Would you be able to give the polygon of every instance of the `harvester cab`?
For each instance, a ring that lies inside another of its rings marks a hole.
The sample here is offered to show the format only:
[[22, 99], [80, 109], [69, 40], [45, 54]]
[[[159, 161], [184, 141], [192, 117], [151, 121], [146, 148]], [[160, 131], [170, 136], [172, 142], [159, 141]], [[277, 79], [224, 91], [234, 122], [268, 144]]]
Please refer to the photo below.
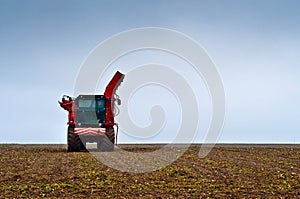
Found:
[[101, 151], [113, 151], [117, 138], [117, 133], [115, 133], [114, 126], [116, 126], [118, 132], [118, 124], [114, 120], [114, 116], [118, 114], [119, 110], [116, 105], [120, 105], [121, 101], [118, 96], [115, 92], [123, 80], [124, 74], [117, 71], [114, 76], [106, 87], [104, 95], [80, 95], [75, 98], [65, 95], [62, 97], [62, 101], [59, 102], [60, 106], [68, 112], [68, 134], [67, 139], [69, 152], [85, 150], [87, 142], [97, 142], [97, 149]]

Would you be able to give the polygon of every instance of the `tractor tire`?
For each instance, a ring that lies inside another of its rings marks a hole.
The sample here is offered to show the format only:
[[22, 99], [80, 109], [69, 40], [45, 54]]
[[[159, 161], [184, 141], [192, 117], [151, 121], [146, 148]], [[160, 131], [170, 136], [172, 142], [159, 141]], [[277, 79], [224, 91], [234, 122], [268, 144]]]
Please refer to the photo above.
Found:
[[97, 147], [99, 151], [105, 152], [109, 152], [114, 151], [115, 135], [114, 128], [112, 127], [107, 127], [106, 130], [106, 134], [101, 137], [97, 143]]
[[81, 138], [80, 145], [80, 150], [85, 151], [87, 151], [86, 146], [86, 142], [82, 141], [82, 140]]
[[75, 136], [75, 143], [76, 147], [75, 151], [85, 151], [86, 149], [86, 148], [81, 139], [80, 136], [76, 135], [78, 136]]
[[115, 144], [115, 135], [114, 128], [112, 127], [107, 127], [106, 130], [106, 135], [112, 144]]
[[67, 139], [67, 143], [68, 147], [67, 151], [70, 152], [78, 151], [77, 150], [77, 148], [76, 137], [74, 133], [74, 126], [70, 126], [72, 125], [68, 126]]

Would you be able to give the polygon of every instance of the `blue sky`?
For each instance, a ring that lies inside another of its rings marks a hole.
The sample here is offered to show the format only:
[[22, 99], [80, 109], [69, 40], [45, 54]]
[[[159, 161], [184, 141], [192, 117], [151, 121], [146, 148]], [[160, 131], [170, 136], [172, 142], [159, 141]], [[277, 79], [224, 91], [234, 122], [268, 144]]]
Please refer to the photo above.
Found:
[[[119, 1], [115, 0], [87, 1], [19, 1], [1, 0], [0, 6], [0, 80], [2, 113], [0, 117], [0, 142], [27, 143], [66, 143], [66, 113], [58, 106], [57, 101], [64, 94], [72, 94], [75, 79], [81, 65], [92, 49], [102, 41], [115, 34], [134, 28], [149, 27], [160, 27], [173, 29], [190, 36], [204, 47], [217, 66], [223, 79], [227, 99], [226, 108], [226, 120], [219, 142], [252, 142], [289, 143], [300, 142], [299, 128], [300, 108], [300, 82], [299, 78], [300, 72], [300, 25], [299, 1], [293, 0], [281, 1], [277, 0], [231, 1]], [[126, 142], [126, 136], [120, 135], [120, 142]], [[196, 141], [202, 141], [200, 135]]]

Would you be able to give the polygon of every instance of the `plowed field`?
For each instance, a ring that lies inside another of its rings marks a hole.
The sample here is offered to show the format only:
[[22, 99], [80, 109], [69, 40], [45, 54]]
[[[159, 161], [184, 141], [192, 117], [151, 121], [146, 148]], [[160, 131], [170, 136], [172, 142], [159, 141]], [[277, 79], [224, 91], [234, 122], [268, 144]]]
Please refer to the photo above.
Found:
[[[296, 145], [284, 145], [280, 146], [274, 145], [218, 145], [204, 158], [198, 158], [199, 146], [191, 146], [179, 159], [168, 166], [153, 172], [139, 174], [123, 172], [113, 169], [99, 162], [88, 152], [67, 153], [65, 147], [60, 145], [0, 145], [0, 198], [7, 198], [123, 198], [300, 198], [300, 148]], [[155, 150], [157, 146], [148, 147], [140, 146], [121, 146], [126, 150], [138, 153]]]

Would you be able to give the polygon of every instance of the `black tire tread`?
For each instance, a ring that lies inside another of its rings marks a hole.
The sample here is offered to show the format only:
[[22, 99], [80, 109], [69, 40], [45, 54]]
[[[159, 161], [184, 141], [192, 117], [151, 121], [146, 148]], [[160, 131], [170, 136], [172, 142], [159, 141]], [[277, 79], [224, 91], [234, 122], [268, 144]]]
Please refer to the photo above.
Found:
[[106, 135], [112, 144], [115, 144], [115, 135], [114, 128], [112, 127], [107, 127], [106, 130]]
[[76, 139], [75, 137], [74, 130], [74, 126], [70, 125], [68, 127], [67, 137], [68, 136], [67, 138], [68, 152], [72, 152], [77, 151]]
[[115, 135], [114, 128], [112, 127], [106, 127], [106, 134], [102, 136], [97, 143], [97, 147], [99, 151], [107, 152], [112, 151], [114, 151]]

